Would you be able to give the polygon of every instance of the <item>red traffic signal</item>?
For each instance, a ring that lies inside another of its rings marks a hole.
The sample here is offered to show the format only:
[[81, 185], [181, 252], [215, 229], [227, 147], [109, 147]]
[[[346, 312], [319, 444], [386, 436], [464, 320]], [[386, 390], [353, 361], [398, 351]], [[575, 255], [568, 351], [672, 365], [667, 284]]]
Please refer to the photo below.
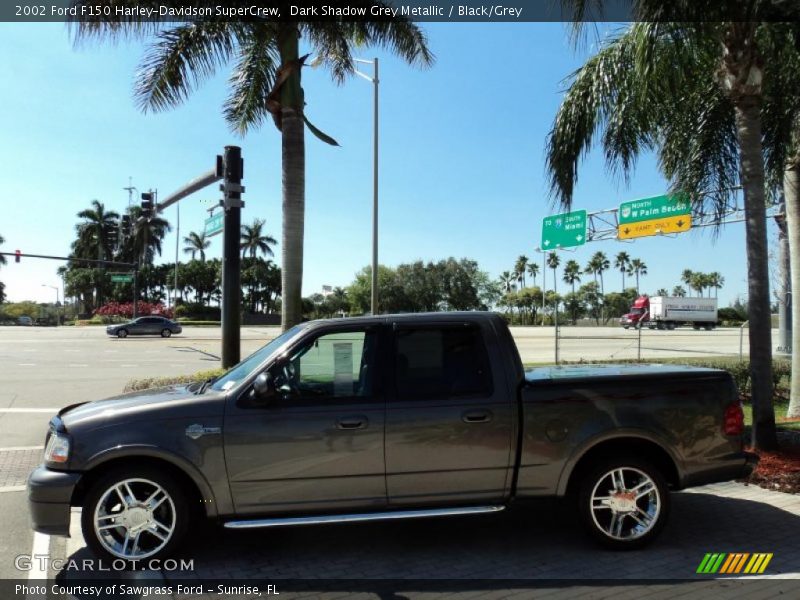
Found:
[[20, 263], [21, 259], [21, 251], [19, 250], [15, 250], [15, 261], [16, 263]]

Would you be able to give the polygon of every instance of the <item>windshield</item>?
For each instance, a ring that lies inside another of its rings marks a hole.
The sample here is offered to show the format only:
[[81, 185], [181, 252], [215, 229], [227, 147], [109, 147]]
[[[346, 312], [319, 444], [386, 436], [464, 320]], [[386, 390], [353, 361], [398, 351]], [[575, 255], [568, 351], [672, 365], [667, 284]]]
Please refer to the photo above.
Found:
[[628, 314], [637, 315], [642, 314], [645, 312], [643, 308], [631, 308], [630, 313]]
[[305, 327], [298, 325], [288, 330], [269, 342], [232, 368], [213, 383], [209, 388], [218, 391], [226, 391], [233, 387], [246, 377], [273, 352], [291, 338], [300, 332]]

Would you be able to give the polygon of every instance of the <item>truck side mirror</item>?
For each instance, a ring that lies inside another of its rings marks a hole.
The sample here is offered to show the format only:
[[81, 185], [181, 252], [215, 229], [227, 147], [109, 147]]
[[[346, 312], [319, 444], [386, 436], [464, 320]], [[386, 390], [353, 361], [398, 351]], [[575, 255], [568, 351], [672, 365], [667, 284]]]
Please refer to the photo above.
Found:
[[272, 374], [268, 372], [261, 372], [256, 378], [253, 385], [254, 398], [260, 403], [266, 404], [273, 398], [276, 392]]

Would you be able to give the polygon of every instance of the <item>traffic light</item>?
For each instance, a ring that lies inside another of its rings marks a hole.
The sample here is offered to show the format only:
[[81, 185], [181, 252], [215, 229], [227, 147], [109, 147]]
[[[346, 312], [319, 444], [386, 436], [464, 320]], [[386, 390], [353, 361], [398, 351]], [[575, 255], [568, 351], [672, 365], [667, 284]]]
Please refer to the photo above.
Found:
[[20, 263], [21, 261], [21, 251], [17, 249], [16, 251], [15, 249], [15, 263]]
[[120, 241], [120, 235], [121, 223], [120, 225], [111, 227], [108, 232], [108, 237], [110, 245], [112, 249], [116, 249], [119, 245]]
[[123, 240], [130, 236], [131, 232], [131, 216], [126, 214], [121, 217], [120, 228], [120, 234]]
[[154, 204], [153, 199], [153, 192], [141, 193], [141, 202], [142, 216], [148, 219], [152, 217], [153, 215]]

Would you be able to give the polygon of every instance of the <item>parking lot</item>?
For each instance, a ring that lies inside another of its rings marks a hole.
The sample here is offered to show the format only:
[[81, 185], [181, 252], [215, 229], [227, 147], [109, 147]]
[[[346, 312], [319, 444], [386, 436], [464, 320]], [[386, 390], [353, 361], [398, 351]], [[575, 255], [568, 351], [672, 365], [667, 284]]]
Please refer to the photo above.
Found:
[[[464, 592], [465, 587], [492, 597], [529, 597], [531, 591], [573, 597], [623, 596], [674, 597], [678, 591], [702, 593], [736, 585], [731, 579], [711, 581], [694, 573], [706, 552], [769, 552], [775, 555], [758, 588], [748, 587], [747, 594], [768, 597], [797, 590], [800, 568], [800, 497], [727, 482], [676, 494], [671, 521], [662, 537], [648, 550], [623, 555], [597, 549], [581, 533], [569, 508], [548, 502], [488, 517], [265, 530], [241, 533], [210, 526], [195, 531], [186, 556], [195, 560], [193, 572], [157, 574], [166, 581], [183, 578], [198, 579], [319, 581], [298, 596], [313, 595], [333, 579], [344, 579], [352, 589], [330, 597], [344, 597], [355, 591], [374, 599], [377, 582], [384, 582], [391, 594], [383, 590], [379, 597], [475, 597]], [[72, 539], [33, 535], [29, 528], [23, 483], [30, 469], [39, 462], [46, 423], [55, 410], [73, 403], [119, 393], [129, 378], [184, 374], [219, 366], [219, 329], [191, 328], [172, 338], [108, 338], [102, 328], [0, 327], [0, 510], [5, 522], [0, 540], [0, 578], [50, 577], [65, 582], [88, 576], [87, 572], [17, 571], [13, 558], [36, 551], [49, 553], [54, 558], [89, 557], [74, 518]], [[738, 330], [707, 332], [677, 331], [645, 333], [649, 349], [664, 356], [714, 356], [738, 354]], [[581, 343], [583, 359], [612, 359], [608, 336], [628, 344], [637, 334], [633, 331], [569, 328], [569, 335], [596, 336]], [[553, 329], [528, 328], [513, 331], [526, 363], [552, 360]], [[243, 356], [277, 335], [277, 328], [243, 328], [242, 333]], [[687, 334], [697, 336], [687, 344]]]

